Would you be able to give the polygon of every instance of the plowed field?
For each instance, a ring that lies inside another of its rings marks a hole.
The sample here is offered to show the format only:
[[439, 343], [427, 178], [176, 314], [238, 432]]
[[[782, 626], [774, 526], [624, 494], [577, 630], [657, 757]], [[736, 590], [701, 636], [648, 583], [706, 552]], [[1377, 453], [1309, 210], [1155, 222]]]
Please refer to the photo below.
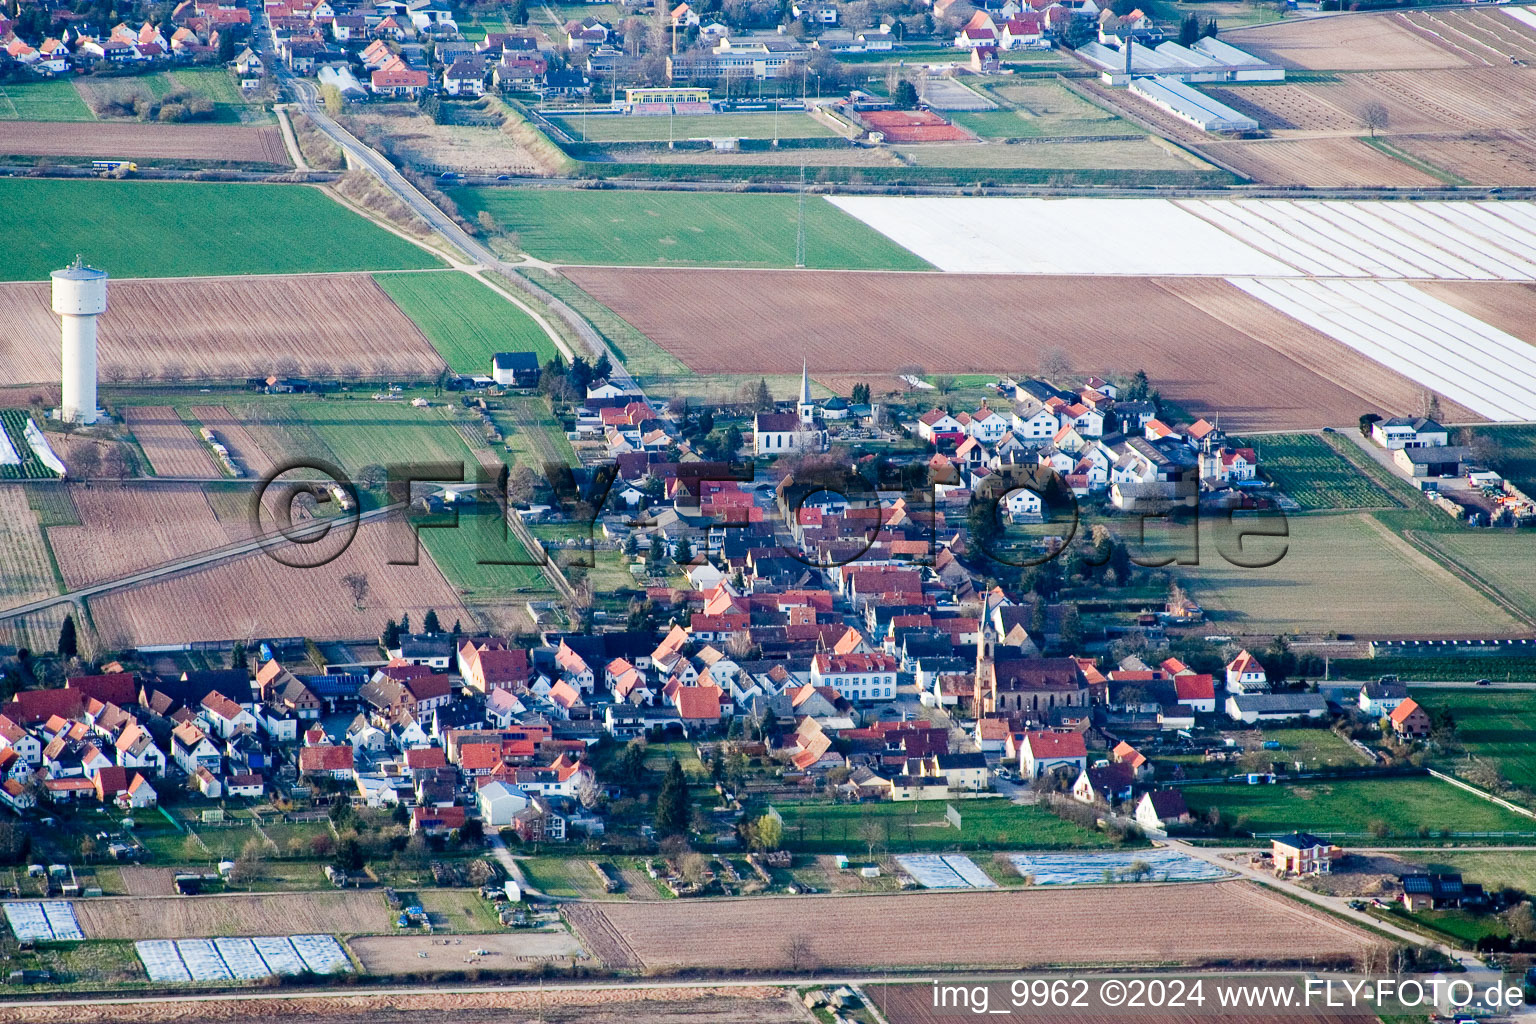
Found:
[[53, 527], [48, 537], [66, 582], [72, 589], [116, 578], [227, 545], [245, 536], [237, 522], [222, 526], [198, 484], [146, 484], [121, 486], [98, 484], [87, 487], [71, 485], [70, 490], [83, 525]]
[[1324, 19], [1286, 21], [1250, 29], [1224, 31], [1222, 38], [1235, 46], [1288, 67], [1310, 70], [1377, 70], [1463, 67], [1479, 62], [1421, 32], [1399, 14], [1385, 13]]
[[[866, 985], [863, 991], [881, 1011], [888, 1024], [951, 1024], [972, 1011], [956, 1008], [953, 1004], [937, 1009], [932, 984], [910, 985]], [[1017, 1017], [1026, 1018], [1033, 1024], [1122, 1024], [1129, 1019], [1139, 1024], [1203, 1024], [1214, 1019], [1208, 1014], [1138, 1012], [1134, 1016], [1123, 1013], [1097, 1015], [1081, 1010], [1059, 1015], [1046, 1011], [1016, 1011]], [[1342, 1015], [1312, 1012], [1307, 1019], [1314, 1024], [1377, 1024], [1378, 1018], [1372, 1014]], [[1278, 1017], [1269, 1013], [1222, 1012], [1219, 1018], [1222, 1024], [1274, 1024]], [[993, 984], [990, 990], [990, 1007], [1007, 1008], [1011, 994], [1007, 984]]]
[[205, 897], [132, 897], [99, 899], [74, 902], [75, 913], [86, 936], [92, 939], [167, 939], [224, 936], [256, 936], [322, 933], [388, 932], [391, 924], [389, 909], [379, 892], [352, 891]]
[[[92, 612], [99, 632], [119, 646], [141, 643], [171, 642], [193, 636], [211, 639], [241, 639], [251, 636], [308, 636], [317, 640], [360, 639], [378, 635], [378, 622], [407, 612], [419, 622], [431, 608], [447, 623], [459, 617], [467, 624], [474, 620], [422, 549], [419, 565], [390, 565], [390, 558], [409, 557], [410, 549], [382, 523], [364, 523], [350, 545], [335, 559], [317, 568], [292, 568], [263, 552], [111, 593], [92, 601]], [[359, 609], [341, 579], [354, 572], [366, 574], [371, 588]], [[318, 546], [332, 553], [336, 546], [324, 540]]]
[[[818, 374], [888, 374], [897, 366], [916, 364], [932, 372], [1031, 372], [1043, 350], [1061, 348], [1077, 373], [1145, 369], [1161, 391], [1193, 413], [1219, 412], [1225, 423], [1251, 430], [1353, 423], [1366, 408], [1392, 409], [1396, 400], [1419, 389], [1388, 369], [1348, 355], [1341, 345], [1273, 310], [1243, 301], [1234, 288], [1213, 280], [1206, 300], [1220, 299], [1245, 310], [1240, 328], [1220, 320], [1153, 278], [1086, 279], [993, 275], [804, 274], [716, 271], [701, 279], [697, 270], [566, 268], [569, 277], [697, 372], [793, 373], [804, 358]], [[1346, 388], [1305, 368], [1334, 366], [1347, 366]], [[729, 304], [696, 301], [701, 285], [732, 297]], [[1284, 337], [1283, 348], [1255, 339]]]
[[1523, 186], [1536, 185], [1536, 138], [1529, 132], [1522, 133], [1501, 131], [1448, 135], [1392, 136], [1391, 142], [1405, 152], [1462, 178], [1471, 184]]
[[[688, 969], [773, 969], [790, 966], [788, 943], [800, 939], [800, 963], [828, 969], [951, 966], [972, 968], [1268, 960], [1299, 955], [1320, 960], [1351, 957], [1372, 945], [1371, 936], [1242, 881], [1206, 884], [1144, 885], [1063, 891], [1023, 891], [647, 903], [584, 904], [584, 917], [572, 921], [587, 948], [602, 956], [603, 941], [593, 941], [595, 917], [617, 930], [648, 971]], [[1286, 938], [1306, 933], [1305, 952]]]
[[114, 158], [256, 163], [292, 166], [277, 126], [155, 124], [132, 122], [44, 123], [0, 120], [0, 155]]
[[54, 595], [58, 592], [48, 555], [48, 549], [36, 518], [28, 503], [27, 492], [21, 485], [0, 483], [0, 608], [23, 604]]
[[210, 451], [173, 408], [166, 406], [134, 406], [123, 409], [123, 420], [139, 442], [157, 476], [217, 477], [224, 474], [214, 462]]
[[1339, 136], [1302, 139], [1283, 139], [1210, 143], [1197, 148], [1202, 152], [1260, 183], [1281, 185], [1302, 184], [1314, 186], [1373, 187], [1438, 186], [1441, 181], [1353, 137]]
[[[225, 379], [295, 372], [314, 376], [432, 376], [444, 364], [425, 337], [367, 275], [344, 274], [111, 282], [108, 312], [99, 318], [100, 369], [103, 382], [154, 378]], [[47, 283], [0, 284], [0, 318], [9, 328], [0, 334], [0, 385], [57, 380], [59, 372], [59, 320], [51, 310]]]

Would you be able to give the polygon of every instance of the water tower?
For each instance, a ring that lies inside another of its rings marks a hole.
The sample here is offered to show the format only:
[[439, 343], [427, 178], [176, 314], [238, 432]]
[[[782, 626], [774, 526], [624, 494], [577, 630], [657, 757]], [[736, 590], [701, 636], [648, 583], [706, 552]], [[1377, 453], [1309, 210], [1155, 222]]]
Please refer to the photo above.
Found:
[[52, 272], [52, 310], [62, 316], [62, 382], [60, 419], [85, 424], [95, 423], [97, 416], [97, 338], [96, 318], [107, 309], [107, 272], [86, 266], [79, 257], [68, 267]]

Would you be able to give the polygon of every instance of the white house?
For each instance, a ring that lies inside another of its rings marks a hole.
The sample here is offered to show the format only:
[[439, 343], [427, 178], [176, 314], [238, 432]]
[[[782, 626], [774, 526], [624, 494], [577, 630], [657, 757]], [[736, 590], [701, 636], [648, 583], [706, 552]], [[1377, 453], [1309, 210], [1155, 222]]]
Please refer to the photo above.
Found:
[[1215, 713], [1216, 707], [1213, 676], [1207, 674], [1183, 673], [1175, 676], [1173, 680], [1178, 704], [1188, 707], [1192, 712], [1207, 713]]
[[1371, 437], [1388, 450], [1424, 447], [1442, 447], [1449, 445], [1449, 433], [1446, 428], [1437, 422], [1426, 417], [1394, 417], [1374, 422], [1371, 428]]
[[258, 721], [254, 715], [220, 693], [213, 691], [206, 696], [201, 703], [202, 712], [199, 717], [208, 724], [212, 733], [223, 739], [227, 739], [242, 732], [254, 734], [258, 729]]
[[1028, 489], [1020, 488], [1009, 492], [1004, 497], [1002, 503], [1005, 512], [1012, 522], [1038, 521], [1042, 515], [1043, 502], [1040, 494]]
[[1057, 416], [1043, 405], [1033, 400], [1022, 402], [1015, 410], [1012, 417], [1012, 429], [1014, 434], [1023, 440], [1047, 440], [1054, 436], [1060, 428]]
[[479, 789], [476, 795], [476, 805], [485, 824], [491, 827], [498, 828], [510, 825], [515, 815], [527, 807], [529, 802], [527, 795], [518, 787], [499, 781], [491, 781]]
[[1010, 426], [1009, 420], [994, 410], [983, 404], [978, 411], [969, 415], [969, 422], [965, 424], [968, 435], [985, 444], [991, 444], [1000, 439]]
[[1034, 779], [1062, 767], [1072, 768], [1079, 772], [1086, 768], [1087, 752], [1083, 734], [1073, 731], [1032, 731], [1024, 734], [1024, 739], [1020, 747], [1020, 772], [1025, 778]]
[[217, 774], [223, 760], [218, 749], [209, 739], [206, 733], [190, 720], [176, 726], [172, 732], [172, 757], [188, 775], [195, 776], [199, 768], [206, 768], [210, 773]]
[[1226, 689], [1228, 693], [1238, 694], [1264, 692], [1269, 690], [1266, 672], [1261, 663], [1246, 650], [1242, 650], [1226, 667]]
[[1318, 719], [1327, 716], [1327, 701], [1318, 693], [1250, 693], [1230, 695], [1226, 701], [1226, 712], [1231, 719], [1248, 724], [1270, 721], [1285, 721], [1299, 718]]
[[811, 668], [811, 683], [815, 687], [830, 686], [850, 700], [882, 700], [895, 699], [898, 665], [895, 658], [882, 652], [838, 654], [823, 651], [814, 656]]
[[957, 439], [966, 435], [965, 427], [955, 418], [943, 410], [934, 409], [919, 418], [917, 428], [919, 437], [932, 444], [940, 437], [949, 436]]
[[1358, 706], [1363, 713], [1376, 717], [1388, 715], [1409, 698], [1407, 687], [1399, 682], [1377, 681], [1362, 685], [1358, 697]]
[[1145, 829], [1160, 832], [1166, 832], [1169, 826], [1191, 820], [1191, 816], [1182, 794], [1176, 790], [1165, 790], [1145, 793], [1137, 805], [1135, 812], [1135, 820]]

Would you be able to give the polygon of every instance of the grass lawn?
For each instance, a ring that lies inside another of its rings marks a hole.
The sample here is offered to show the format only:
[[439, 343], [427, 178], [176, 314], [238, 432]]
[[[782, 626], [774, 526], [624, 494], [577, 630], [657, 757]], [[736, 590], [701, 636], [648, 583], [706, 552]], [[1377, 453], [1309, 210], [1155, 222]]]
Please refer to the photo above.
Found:
[[798, 851], [840, 852], [853, 856], [866, 850], [868, 842], [863, 833], [866, 821], [875, 823], [876, 845], [890, 852], [947, 849], [1077, 849], [1113, 846], [1109, 839], [1034, 806], [1019, 805], [1004, 799], [980, 799], [955, 802], [962, 815], [962, 830], [958, 835], [945, 819], [946, 803], [942, 801], [862, 804], [773, 804], [785, 821], [784, 845]]
[[1074, 94], [1055, 81], [1018, 79], [1008, 76], [988, 79], [983, 86], [983, 91], [1004, 106], [992, 111], [958, 112], [952, 116], [957, 124], [985, 138], [1026, 138], [1117, 135], [1144, 137], [1146, 132], [1138, 127]]
[[585, 859], [569, 858], [557, 856], [518, 857], [518, 863], [531, 886], [553, 897], [563, 899], [600, 898], [606, 895], [595, 874]]
[[1370, 764], [1370, 760], [1347, 741], [1328, 729], [1284, 728], [1280, 729], [1265, 729], [1262, 734], [1265, 741], [1278, 741], [1281, 745], [1280, 750], [1266, 752], [1276, 761], [1304, 761], [1308, 768], [1352, 766]]
[[[796, 248], [797, 196], [785, 195], [481, 188], [450, 190], [451, 196], [470, 220], [485, 210], [504, 228], [518, 233], [520, 245], [532, 255], [558, 263], [645, 265], [710, 265], [744, 267], [793, 267]], [[930, 270], [927, 263], [836, 208], [819, 196], [805, 202], [806, 259], [808, 267], [880, 270]]]
[[252, 101], [241, 93], [231, 72], [222, 68], [195, 68], [166, 72], [174, 86], [207, 98], [215, 105], [213, 121], [223, 123], [269, 123], [274, 119], [262, 104]]
[[0, 120], [55, 121], [93, 121], [98, 119], [80, 96], [72, 82], [66, 79], [42, 79], [44, 80], [11, 82], [0, 86]]
[[147, 983], [148, 979], [136, 952], [133, 942], [125, 940], [100, 940], [71, 943], [45, 943], [28, 953], [18, 953], [8, 959], [7, 970], [46, 970], [52, 972], [53, 981], [38, 985], [14, 985], [7, 988], [20, 994], [75, 988], [134, 987]]
[[1197, 816], [1216, 806], [1235, 816], [1238, 830], [1263, 834], [1303, 830], [1324, 834], [1342, 832], [1369, 837], [1384, 828], [1389, 831], [1382, 838], [1416, 836], [1420, 828], [1461, 832], [1536, 832], [1536, 823], [1441, 781], [1426, 777], [1315, 781], [1294, 785], [1229, 785], [1193, 786], [1182, 789], [1189, 807]]
[[470, 889], [429, 889], [417, 891], [419, 903], [428, 914], [435, 930], [462, 933], [500, 932], [504, 930], [494, 912], [492, 903], [479, 895], [478, 891]]
[[[1455, 721], [1460, 742], [1469, 753], [1494, 761], [1510, 782], [1529, 789], [1536, 788], [1536, 691], [1512, 691], [1428, 689], [1411, 693], [1426, 706], [1449, 709]], [[1478, 659], [1470, 659], [1475, 665]]]
[[[670, 762], [674, 758], [678, 760], [690, 782], [705, 782], [708, 778], [709, 772], [700, 759], [693, 744], [687, 741], [671, 741], [649, 744], [646, 749], [645, 766], [647, 770], [663, 774], [668, 770]], [[661, 781], [659, 777], [655, 784], [660, 785]]]
[[499, 516], [460, 516], [458, 528], [422, 528], [419, 533], [422, 545], [448, 581], [470, 601], [498, 600], [547, 592], [552, 589], [534, 559], [514, 535], [508, 532], [503, 536]]
[[[1391, 635], [1410, 631], [1417, 635], [1498, 635], [1518, 627], [1513, 617], [1367, 513], [1288, 518], [1288, 539], [1250, 538], [1243, 542], [1243, 561], [1274, 561], [1266, 567], [1246, 568], [1230, 564], [1217, 549], [1218, 532], [1212, 524], [1204, 526], [1199, 565], [1178, 568], [1177, 575], [1204, 607], [1210, 620], [1224, 629], [1253, 633], [1359, 632]], [[1435, 608], [1432, 617], [1420, 614], [1425, 607]]]
[[544, 330], [525, 312], [481, 282], [463, 273], [377, 274], [374, 280], [421, 330], [454, 371], [466, 374], [490, 375], [492, 355], [506, 351], [537, 351], [541, 365], [558, 351]]
[[1529, 892], [1536, 892], [1536, 851], [1504, 851], [1470, 852], [1455, 850], [1431, 855], [1420, 855], [1420, 859], [1426, 861], [1430, 871], [1460, 871], [1467, 881], [1481, 884], [1490, 891], [1507, 886]]
[[1237, 443], [1253, 447], [1259, 456], [1262, 472], [1305, 510], [1335, 509], [1395, 508], [1400, 506], [1391, 496], [1362, 475], [1319, 436], [1311, 434], [1277, 434], [1251, 438]]
[[[117, 277], [171, 277], [393, 269], [421, 269], [442, 265], [437, 258], [335, 203], [319, 189], [293, 185], [30, 179], [0, 179], [0, 206], [30, 211], [14, 224], [0, 272], [3, 280], [46, 280], [51, 271], [67, 265], [77, 253]], [[70, 231], [58, 231], [57, 224], [68, 222]]]
[[836, 133], [804, 111], [799, 109], [762, 113], [700, 114], [665, 117], [655, 116], [609, 115], [587, 116], [564, 114], [549, 118], [573, 138], [579, 141], [605, 142], [686, 140], [696, 138], [792, 139], [830, 137]]

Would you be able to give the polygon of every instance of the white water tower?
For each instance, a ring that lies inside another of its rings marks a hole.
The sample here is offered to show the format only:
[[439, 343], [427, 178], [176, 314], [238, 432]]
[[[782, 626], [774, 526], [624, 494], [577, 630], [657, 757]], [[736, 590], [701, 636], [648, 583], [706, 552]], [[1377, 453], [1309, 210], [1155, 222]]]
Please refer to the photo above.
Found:
[[52, 310], [62, 316], [62, 382], [60, 419], [85, 424], [95, 423], [97, 417], [97, 340], [96, 317], [107, 310], [107, 272], [86, 266], [79, 256], [69, 267], [52, 272]]

